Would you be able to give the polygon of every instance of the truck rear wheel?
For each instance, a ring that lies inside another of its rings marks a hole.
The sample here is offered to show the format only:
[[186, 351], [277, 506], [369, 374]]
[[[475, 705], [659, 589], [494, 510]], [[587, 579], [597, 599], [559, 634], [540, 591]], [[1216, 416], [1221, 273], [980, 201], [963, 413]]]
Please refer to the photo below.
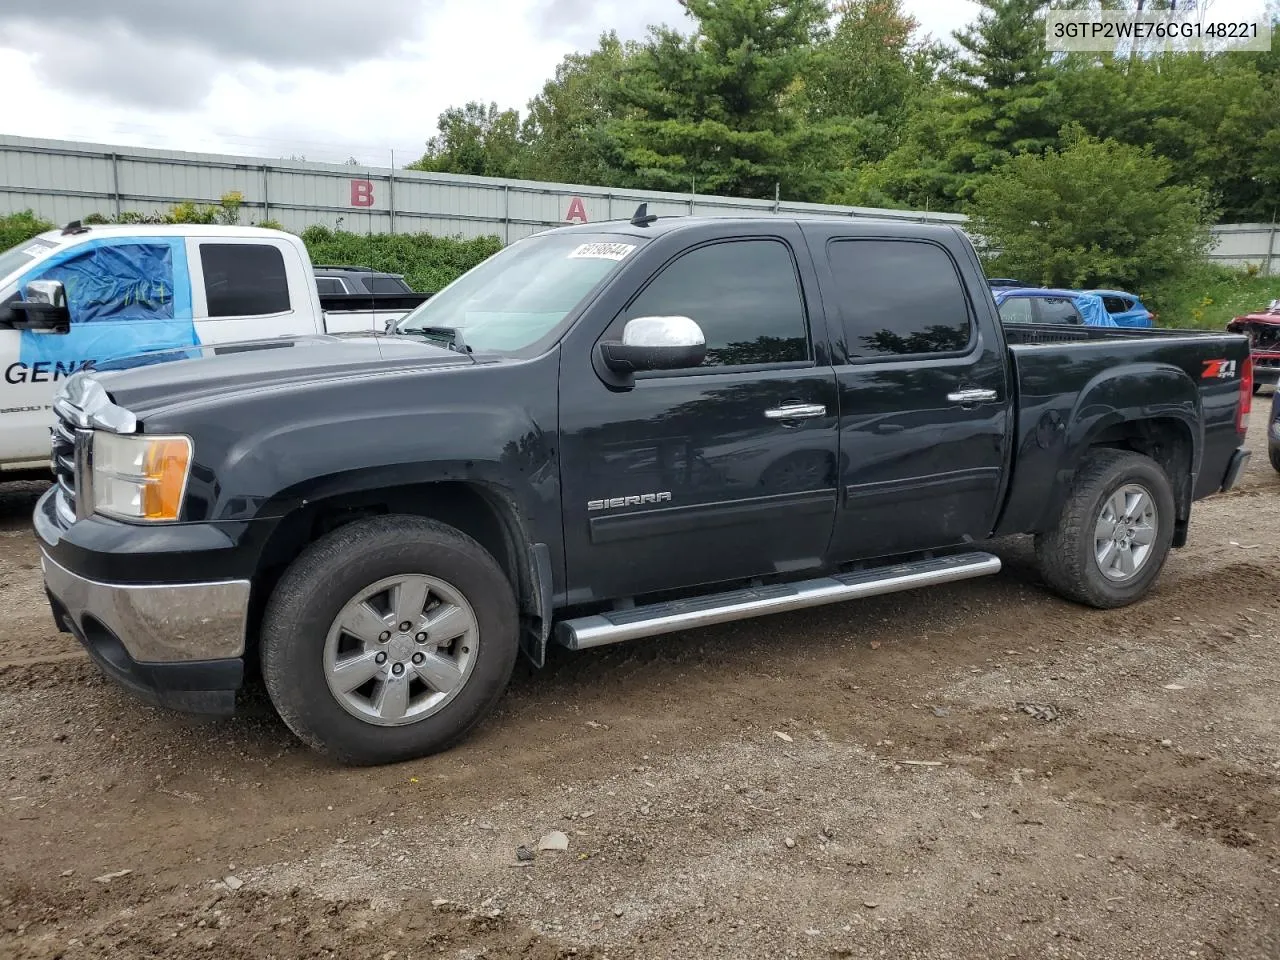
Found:
[[1069, 600], [1099, 608], [1116, 608], [1136, 602], [1148, 592], [1165, 563], [1173, 540], [1176, 508], [1170, 479], [1156, 462], [1141, 454], [1115, 450], [1097, 450], [1086, 459], [1077, 473], [1055, 528], [1036, 537], [1036, 551], [1042, 575], [1053, 590]]
[[395, 762], [438, 752], [460, 741], [492, 708], [510, 680], [518, 649], [518, 617], [512, 588], [495, 560], [476, 541], [441, 523], [413, 516], [391, 516], [350, 523], [315, 542], [288, 568], [268, 602], [262, 626], [261, 662], [269, 698], [288, 727], [306, 744], [342, 763], [361, 765]]

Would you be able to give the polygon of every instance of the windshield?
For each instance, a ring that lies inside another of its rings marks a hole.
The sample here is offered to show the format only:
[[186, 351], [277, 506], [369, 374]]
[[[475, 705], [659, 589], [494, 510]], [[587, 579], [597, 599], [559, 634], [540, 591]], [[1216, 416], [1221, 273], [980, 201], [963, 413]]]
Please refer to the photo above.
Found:
[[0, 254], [0, 279], [16, 272], [26, 265], [57, 245], [47, 240], [33, 238], [22, 242]]
[[[617, 235], [572, 233], [535, 236], [514, 243], [466, 273], [403, 318], [397, 326], [397, 333], [422, 332], [428, 328], [451, 328], [459, 332], [468, 348], [477, 351], [520, 352], [551, 334], [580, 302], [639, 248], [640, 240]], [[444, 335], [427, 329], [428, 336]]]

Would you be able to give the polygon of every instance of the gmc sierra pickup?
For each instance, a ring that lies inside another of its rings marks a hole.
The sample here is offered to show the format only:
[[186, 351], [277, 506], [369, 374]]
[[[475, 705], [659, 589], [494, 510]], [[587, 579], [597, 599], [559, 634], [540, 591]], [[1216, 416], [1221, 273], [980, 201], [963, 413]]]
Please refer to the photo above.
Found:
[[[407, 315], [391, 332], [275, 339], [176, 363], [122, 361], [70, 377], [57, 397], [52, 459], [58, 480], [34, 511], [52, 614], [111, 677], [154, 702], [189, 711], [231, 712], [248, 664], [256, 664], [278, 714], [305, 743], [345, 763], [382, 763], [423, 755], [457, 743], [499, 700], [520, 650], [539, 666], [550, 641], [575, 649], [995, 573], [1001, 564], [982, 542], [1009, 534], [1033, 534], [1047, 586], [1078, 603], [1106, 609], [1136, 602], [1151, 589], [1171, 548], [1185, 544], [1193, 502], [1234, 485], [1249, 457], [1242, 445], [1252, 393], [1248, 340], [1231, 334], [1002, 324], [970, 241], [954, 227], [839, 219], [657, 219], [640, 210], [632, 220], [553, 229], [510, 245]], [[59, 322], [57, 291], [40, 290], [27, 310]]]

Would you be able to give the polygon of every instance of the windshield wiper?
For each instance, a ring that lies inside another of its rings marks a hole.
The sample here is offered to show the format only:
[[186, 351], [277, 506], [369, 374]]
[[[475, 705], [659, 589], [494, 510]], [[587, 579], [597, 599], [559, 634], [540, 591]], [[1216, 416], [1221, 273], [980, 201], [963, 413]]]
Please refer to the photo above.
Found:
[[407, 328], [397, 332], [403, 335], [421, 335], [429, 339], [444, 338], [450, 349], [469, 355], [474, 351], [466, 344], [460, 328], [448, 326], [425, 326]]

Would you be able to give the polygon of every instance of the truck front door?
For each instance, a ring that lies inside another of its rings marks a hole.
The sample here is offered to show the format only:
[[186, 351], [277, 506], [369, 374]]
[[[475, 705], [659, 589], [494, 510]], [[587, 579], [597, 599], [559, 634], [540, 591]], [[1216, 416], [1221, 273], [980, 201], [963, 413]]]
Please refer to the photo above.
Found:
[[[829, 363], [827, 335], [820, 311], [811, 330], [807, 304], [818, 304], [815, 278], [795, 225], [783, 223], [756, 236], [736, 228], [732, 236], [688, 246], [647, 278], [600, 336], [571, 341], [562, 360], [560, 387], [563, 511], [569, 602], [586, 602], [805, 569], [819, 565], [826, 554], [836, 510], [838, 422], [835, 377]], [[709, 349], [704, 366], [691, 370], [639, 374], [631, 390], [610, 389], [594, 372], [589, 355], [598, 340], [619, 338], [626, 321], [640, 316], [689, 316], [701, 326]]]
[[[960, 240], [948, 242], [946, 233], [930, 239], [868, 225], [843, 231], [838, 227], [807, 228], [829, 313], [840, 315], [842, 330], [832, 334], [841, 410], [842, 501], [832, 546], [832, 558], [846, 560], [888, 556], [962, 544], [987, 538], [993, 528], [1006, 469], [1012, 407], [1004, 345], [997, 335], [998, 318], [989, 308], [989, 294]], [[960, 263], [975, 279], [966, 285]]]

